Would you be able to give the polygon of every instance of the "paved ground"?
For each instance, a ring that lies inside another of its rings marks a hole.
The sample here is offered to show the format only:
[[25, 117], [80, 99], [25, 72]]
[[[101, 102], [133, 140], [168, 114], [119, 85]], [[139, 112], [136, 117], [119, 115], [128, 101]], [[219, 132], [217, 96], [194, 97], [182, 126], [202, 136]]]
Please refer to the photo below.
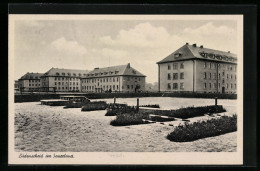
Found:
[[[173, 128], [167, 124], [163, 125], [158, 123], [120, 127], [114, 127], [109, 124], [111, 120], [116, 117], [104, 116], [106, 111], [81, 112], [80, 109], [63, 109], [63, 107], [54, 107], [42, 105], [38, 102], [33, 102], [29, 103], [15, 103], [15, 147], [17, 151], [57, 151], [86, 152], [155, 152], [172, 152], [174, 151], [179, 152], [210, 151], [236, 151], [237, 132], [230, 133], [215, 137], [206, 138], [191, 142], [180, 143], [172, 142], [166, 139], [167, 134], [171, 132]], [[234, 112], [234, 105], [227, 105], [228, 112]]]

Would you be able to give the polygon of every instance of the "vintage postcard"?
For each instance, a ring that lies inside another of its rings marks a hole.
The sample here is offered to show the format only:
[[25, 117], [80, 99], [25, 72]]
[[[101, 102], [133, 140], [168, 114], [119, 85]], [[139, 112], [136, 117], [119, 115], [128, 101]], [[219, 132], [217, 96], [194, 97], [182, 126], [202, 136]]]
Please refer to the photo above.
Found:
[[9, 117], [8, 164], [108, 164], [177, 165], [243, 165], [243, 15], [33, 15], [9, 14]]

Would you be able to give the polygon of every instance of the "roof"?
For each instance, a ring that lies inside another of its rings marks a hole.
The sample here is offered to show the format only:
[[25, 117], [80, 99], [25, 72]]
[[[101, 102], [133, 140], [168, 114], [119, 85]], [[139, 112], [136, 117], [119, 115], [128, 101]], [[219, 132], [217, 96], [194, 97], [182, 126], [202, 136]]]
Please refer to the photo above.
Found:
[[36, 79], [40, 79], [40, 77], [44, 74], [42, 73], [31, 73], [27, 72], [26, 74], [22, 76], [19, 80], [23, 80]]
[[196, 46], [196, 44], [192, 45], [187, 44], [178, 49], [168, 56], [162, 60], [158, 62], [157, 63], [157, 64], [170, 62], [183, 60], [194, 59], [199, 59], [215, 61], [219, 61], [232, 63], [236, 63], [237, 61], [237, 55], [229, 52], [227, 52], [211, 49], [205, 48], [201, 46]]
[[134, 76], [145, 77], [145, 75], [144, 75], [135, 69], [130, 66], [130, 63], [126, 64], [128, 65], [121, 65], [108, 67], [100, 68], [96, 68], [88, 73], [86, 78], [104, 77], [117, 76]]
[[50, 70], [43, 74], [43, 76], [61, 76], [65, 77], [63, 76], [72, 77], [82, 77], [88, 73], [90, 71], [86, 70], [81, 70], [71, 69], [55, 68], [51, 68]]

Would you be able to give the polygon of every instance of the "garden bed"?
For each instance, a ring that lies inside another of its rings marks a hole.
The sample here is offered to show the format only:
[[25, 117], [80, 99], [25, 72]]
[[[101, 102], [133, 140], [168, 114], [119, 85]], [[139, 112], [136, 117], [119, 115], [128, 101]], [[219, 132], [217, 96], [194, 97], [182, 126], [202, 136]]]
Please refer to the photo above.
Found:
[[107, 107], [107, 103], [103, 101], [94, 101], [96, 102], [91, 102], [87, 104], [84, 105], [81, 109], [81, 111], [90, 111], [101, 110], [105, 110]]
[[142, 120], [145, 119], [149, 119], [149, 115], [148, 114], [132, 113], [127, 113], [123, 114], [120, 114], [116, 116], [116, 119], [112, 120], [110, 123], [111, 125], [116, 126], [124, 126], [131, 125], [143, 124], [147, 123]]
[[209, 114], [217, 113], [226, 112], [226, 109], [221, 105], [216, 105], [218, 106], [213, 105], [212, 106], [208, 106], [192, 107], [182, 108], [175, 110], [156, 110], [148, 109], [150, 110], [141, 109], [140, 108], [139, 113], [147, 113], [151, 114], [160, 115], [166, 116], [179, 118], [184, 119], [191, 118], [199, 116], [204, 116], [205, 114]]
[[167, 139], [171, 141], [180, 142], [187, 142], [197, 140], [203, 138], [216, 136], [227, 133], [237, 131], [237, 115], [235, 114], [232, 116], [221, 116], [220, 118], [212, 119], [205, 121], [203, 121], [195, 122], [191, 124], [185, 123], [185, 125], [182, 125], [175, 128], [174, 131], [167, 135]]

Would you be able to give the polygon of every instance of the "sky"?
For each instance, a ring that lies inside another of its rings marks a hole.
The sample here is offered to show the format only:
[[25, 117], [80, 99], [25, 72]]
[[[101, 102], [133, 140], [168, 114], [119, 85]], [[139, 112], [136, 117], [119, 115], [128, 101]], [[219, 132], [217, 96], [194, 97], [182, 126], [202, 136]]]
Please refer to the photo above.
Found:
[[35, 72], [42, 73], [46, 72], [52, 67], [58, 68], [77, 69], [91, 70], [97, 67], [105, 67], [130, 63], [132, 67], [139, 71], [146, 76], [146, 82], [153, 83], [158, 81], [158, 67], [156, 63], [164, 58], [182, 46], [187, 42], [190, 44], [196, 43], [198, 46], [202, 45], [207, 48], [237, 53], [237, 20], [231, 20], [144, 20], [140, 19], [136, 20], [37, 20], [37, 18], [33, 20], [16, 20], [14, 30], [14, 55], [15, 79], [19, 79], [23, 75], [28, 72]]

